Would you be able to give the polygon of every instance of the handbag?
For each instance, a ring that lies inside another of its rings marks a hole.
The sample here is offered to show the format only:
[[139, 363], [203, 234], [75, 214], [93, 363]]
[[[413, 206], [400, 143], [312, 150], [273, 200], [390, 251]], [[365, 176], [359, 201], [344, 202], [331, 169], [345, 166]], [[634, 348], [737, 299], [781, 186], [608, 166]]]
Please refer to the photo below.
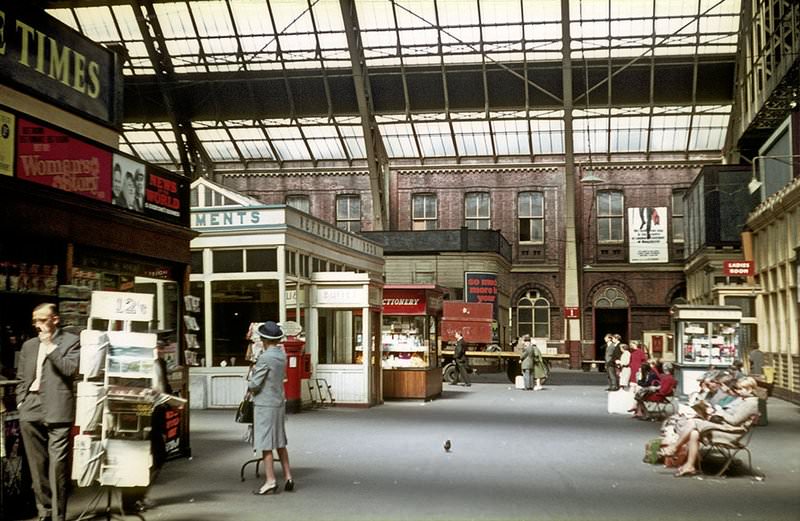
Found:
[[240, 403], [237, 409], [235, 417], [235, 421], [238, 423], [252, 424], [254, 420], [254, 408], [253, 401], [249, 397], [245, 397]]

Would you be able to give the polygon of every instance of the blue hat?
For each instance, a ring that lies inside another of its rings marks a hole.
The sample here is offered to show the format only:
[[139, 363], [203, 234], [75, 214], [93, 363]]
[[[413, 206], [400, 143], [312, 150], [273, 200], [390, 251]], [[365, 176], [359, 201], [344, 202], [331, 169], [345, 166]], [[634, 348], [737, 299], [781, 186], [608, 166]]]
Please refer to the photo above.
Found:
[[271, 321], [267, 321], [258, 327], [257, 331], [260, 336], [267, 339], [275, 340], [283, 338], [284, 334], [282, 330], [277, 323]]

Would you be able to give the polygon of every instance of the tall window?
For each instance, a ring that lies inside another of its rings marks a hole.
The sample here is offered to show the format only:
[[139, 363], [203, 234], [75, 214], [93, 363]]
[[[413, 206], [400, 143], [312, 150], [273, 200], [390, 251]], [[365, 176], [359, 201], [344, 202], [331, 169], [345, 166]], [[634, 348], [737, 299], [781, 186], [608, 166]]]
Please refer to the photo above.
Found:
[[294, 208], [306, 213], [310, 213], [310, 201], [308, 196], [304, 195], [288, 195], [286, 198], [286, 205]]
[[548, 301], [542, 297], [538, 291], [533, 290], [526, 293], [517, 303], [517, 332], [518, 336], [528, 334], [536, 338], [549, 338], [550, 334], [550, 305]]
[[602, 191], [597, 193], [598, 233], [598, 242], [605, 243], [611, 243], [622, 242], [624, 239], [624, 198], [622, 192], [618, 191]]
[[361, 211], [360, 196], [355, 195], [336, 196], [336, 224], [338, 228], [357, 233], [361, 231]]
[[489, 193], [483, 192], [477, 193], [469, 193], [465, 195], [465, 226], [470, 229], [490, 229], [490, 200]]
[[671, 226], [672, 230], [672, 241], [676, 243], [684, 243], [684, 200], [683, 198], [686, 193], [686, 189], [679, 189], [672, 192], [671, 208], [672, 212]]
[[524, 192], [519, 194], [518, 199], [519, 237], [519, 242], [524, 243], [535, 243], [540, 244], [544, 242], [544, 198], [542, 192]]
[[437, 199], [435, 194], [415, 194], [412, 198], [412, 230], [435, 230], [437, 227]]

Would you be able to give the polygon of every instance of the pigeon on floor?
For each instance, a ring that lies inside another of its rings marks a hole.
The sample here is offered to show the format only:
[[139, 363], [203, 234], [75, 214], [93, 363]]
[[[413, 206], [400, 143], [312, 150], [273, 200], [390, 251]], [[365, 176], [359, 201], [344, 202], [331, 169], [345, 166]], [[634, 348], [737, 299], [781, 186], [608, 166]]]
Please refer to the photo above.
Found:
[[449, 439], [444, 442], [444, 449], [446, 452], [450, 452], [451, 448], [452, 445], [450, 440]]

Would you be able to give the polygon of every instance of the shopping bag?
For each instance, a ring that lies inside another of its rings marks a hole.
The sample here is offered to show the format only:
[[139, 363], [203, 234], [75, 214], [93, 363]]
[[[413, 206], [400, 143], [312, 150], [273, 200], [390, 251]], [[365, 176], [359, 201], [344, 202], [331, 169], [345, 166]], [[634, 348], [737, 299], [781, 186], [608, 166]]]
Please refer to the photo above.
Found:
[[622, 414], [629, 415], [633, 413], [630, 410], [634, 408], [635, 404], [634, 393], [625, 389], [621, 389], [616, 391], [607, 392], [608, 400], [607, 410], [609, 414]]
[[515, 384], [515, 388], [518, 389], [525, 389], [524, 381], [524, 377], [521, 375], [517, 375], [514, 382]]

